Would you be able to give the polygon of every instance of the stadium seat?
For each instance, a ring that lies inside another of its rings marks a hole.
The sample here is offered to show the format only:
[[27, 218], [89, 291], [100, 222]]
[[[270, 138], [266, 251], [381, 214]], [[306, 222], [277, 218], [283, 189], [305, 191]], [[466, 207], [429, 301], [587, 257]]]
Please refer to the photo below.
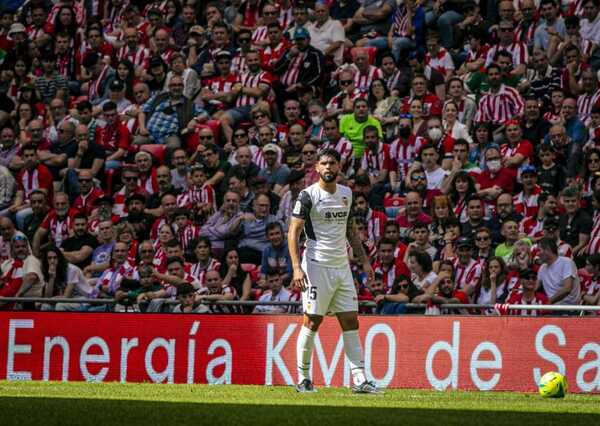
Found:
[[140, 150], [150, 153], [161, 165], [164, 164], [166, 153], [166, 145], [160, 144], [145, 144], [140, 147]]

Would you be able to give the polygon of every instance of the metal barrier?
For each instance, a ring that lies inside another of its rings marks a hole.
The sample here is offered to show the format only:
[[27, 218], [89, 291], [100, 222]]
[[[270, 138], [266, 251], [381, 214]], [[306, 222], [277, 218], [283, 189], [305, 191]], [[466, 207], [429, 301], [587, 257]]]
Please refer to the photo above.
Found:
[[[75, 303], [95, 305], [114, 305], [118, 304], [116, 299], [43, 298], [41, 297], [0, 297], [0, 302], [39, 303], [49, 304], [66, 303]], [[509, 310], [544, 311], [557, 312], [571, 312], [575, 311], [584, 312], [600, 312], [600, 306], [578, 305], [522, 305], [502, 304], [502, 309]], [[261, 305], [264, 306], [301, 306], [302, 302], [294, 301], [203, 301], [199, 304], [212, 305], [255, 306]], [[499, 305], [487, 304], [442, 304], [435, 306], [445, 309], [494, 309]], [[404, 305], [409, 309], [425, 309], [427, 305], [423, 304], [408, 303]], [[358, 306], [365, 307], [376, 307], [377, 303], [370, 301], [361, 301]], [[167, 304], [179, 304], [179, 301], [175, 299], [168, 299], [163, 302]]]

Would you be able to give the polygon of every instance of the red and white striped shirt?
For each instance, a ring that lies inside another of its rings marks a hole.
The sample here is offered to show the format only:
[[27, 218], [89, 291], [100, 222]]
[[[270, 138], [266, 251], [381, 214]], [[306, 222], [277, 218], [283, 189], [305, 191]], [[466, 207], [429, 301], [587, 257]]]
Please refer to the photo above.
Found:
[[531, 22], [527, 28], [527, 29], [524, 28], [525, 26], [523, 21], [520, 21], [515, 28], [515, 40], [528, 44], [533, 42], [534, 38], [535, 31], [537, 27], [537, 22], [535, 21]]
[[213, 258], [211, 258], [206, 266], [201, 265], [198, 263], [193, 264], [191, 268], [190, 274], [194, 277], [203, 285], [205, 284], [205, 274], [210, 271], [217, 271], [220, 269], [221, 263]]
[[349, 94], [345, 91], [341, 91], [336, 95], [332, 97], [327, 105], [327, 110], [337, 110], [343, 108], [343, 102], [346, 95], [351, 102], [358, 98], [365, 98], [368, 96], [368, 92], [364, 92], [356, 88]]
[[531, 216], [533, 217], [528, 217], [522, 220], [519, 227], [519, 232], [533, 238], [539, 238], [543, 236], [543, 221], [538, 220], [537, 216]]
[[411, 134], [407, 141], [402, 140], [399, 138], [392, 142], [390, 149], [390, 156], [394, 164], [394, 168], [397, 172], [399, 176], [399, 180], [403, 180], [406, 176], [411, 165], [417, 158], [423, 145], [425, 144], [425, 139]]
[[587, 252], [591, 255], [591, 254], [600, 253], [600, 211], [596, 211], [593, 218], [593, 225]]
[[88, 96], [90, 101], [93, 101], [102, 96], [100, 92], [100, 87], [104, 84], [104, 80], [106, 77], [110, 68], [108, 65], [105, 65], [97, 78], [89, 82]]
[[238, 75], [249, 72], [244, 54], [241, 51], [241, 49], [238, 49], [235, 55], [232, 60], [231, 67], [231, 72]]
[[211, 185], [206, 185], [199, 189], [191, 187], [185, 192], [177, 196], [177, 203], [178, 207], [184, 208], [196, 211], [198, 204], [207, 204], [211, 205], [214, 211], [216, 211], [216, 202], [214, 190]]
[[61, 247], [64, 240], [68, 238], [73, 225], [72, 215], [68, 214], [63, 218], [59, 218], [56, 211], [52, 209], [46, 216], [43, 222], [41, 223], [40, 228], [44, 229], [50, 232], [51, 239], [57, 247]]
[[284, 38], [278, 45], [274, 47], [270, 46], [265, 47], [261, 52], [261, 56], [262, 68], [267, 71], [272, 71], [274, 66], [286, 52], [290, 46], [289, 42]]
[[52, 175], [46, 166], [40, 164], [34, 169], [30, 171], [30, 170], [23, 168], [19, 173], [17, 177], [17, 183], [18, 189], [24, 191], [24, 200], [29, 200], [29, 197], [32, 191], [38, 189], [46, 190], [47, 192], [48, 199], [52, 199], [53, 185], [53, 179]]
[[[214, 94], [221, 92], [230, 92], [233, 86], [237, 81], [238, 77], [234, 74], [229, 74], [226, 76], [217, 76], [210, 79], [207, 84], [209, 90]], [[225, 105], [222, 101], [214, 100], [210, 100], [209, 103], [219, 109], [224, 109]]]
[[149, 63], [150, 57], [151, 56], [149, 50], [140, 44], [134, 50], [125, 45], [118, 50], [117, 57], [119, 61], [127, 59], [133, 63], [134, 67], [140, 67], [147, 68]]
[[452, 58], [447, 50], [442, 47], [434, 57], [428, 52], [425, 56], [424, 61], [425, 67], [424, 74], [430, 80], [432, 71], [436, 71], [445, 77], [452, 72], [455, 68]]
[[[541, 292], [535, 292], [533, 299], [529, 300], [525, 299], [523, 293], [513, 293], [509, 298], [506, 303], [514, 305], [536, 305], [540, 306], [549, 304], [549, 300], [545, 294]], [[509, 310], [509, 315], [532, 316], [538, 316], [544, 313], [543, 311], [531, 310], [515, 309]]]
[[[241, 74], [238, 79], [236, 83], [241, 83], [245, 87], [257, 88], [261, 85], [271, 85], [271, 81], [267, 73], [263, 71], [259, 71], [258, 73], [254, 74], [250, 72], [246, 72]], [[236, 107], [251, 106], [255, 104], [260, 98], [240, 93], [236, 100]]]
[[460, 264], [460, 263], [457, 257], [454, 262], [455, 277], [456, 289], [463, 290], [463, 291], [468, 287], [472, 287], [474, 288], [478, 285], [481, 278], [482, 271], [482, 267], [480, 263], [474, 259], [470, 259], [468, 265], [464, 266]]
[[404, 3], [401, 3], [396, 9], [393, 16], [393, 21], [392, 25], [393, 37], [413, 38], [413, 35], [409, 33], [409, 26], [411, 17], [407, 12], [406, 7]]
[[267, 26], [259, 26], [253, 31], [252, 36], [252, 43], [255, 44], [263, 45], [268, 42], [269, 38], [268, 34], [268, 30]]
[[516, 41], [508, 46], [502, 46], [498, 44], [491, 47], [487, 55], [485, 66], [488, 67], [491, 63], [495, 62], [495, 57], [498, 52], [504, 50], [508, 51], [512, 55], [513, 65], [515, 67], [522, 64], [527, 64], [528, 60], [528, 52], [527, 47], [524, 42]]
[[524, 191], [521, 191], [520, 193], [513, 197], [513, 201], [514, 211], [526, 217], [537, 216], [539, 208], [539, 196], [542, 192], [542, 188], [536, 185], [533, 192], [530, 196], [525, 195]]
[[200, 233], [201, 227], [190, 223], [182, 229], [178, 229], [177, 233], [177, 237], [185, 253], [191, 246], [191, 243], [199, 237]]
[[388, 219], [385, 213], [375, 210], [369, 209], [366, 217], [368, 237], [371, 241], [376, 243], [384, 234], [385, 224]]
[[364, 151], [361, 160], [361, 164], [360, 168], [362, 169], [370, 176], [378, 177], [383, 170], [393, 171], [393, 162], [390, 156], [390, 146], [387, 144], [379, 143], [379, 145], [377, 153], [372, 152], [367, 146]]
[[336, 150], [340, 155], [342, 162], [347, 162], [352, 159], [353, 154], [353, 150], [351, 142], [344, 137], [340, 137], [336, 144], [331, 142], [332, 141], [325, 140], [322, 145], [323, 149], [329, 149], [331, 148]]
[[287, 69], [281, 78], [281, 83], [285, 86], [289, 86], [297, 83], [299, 76], [300, 70], [306, 56], [306, 53], [298, 53], [290, 62]]
[[579, 118], [585, 125], [589, 121], [591, 114], [592, 108], [595, 106], [600, 106], [600, 88], [594, 94], [585, 93], [580, 95], [577, 100], [577, 105]]
[[505, 121], [519, 117], [523, 114], [525, 104], [521, 96], [517, 90], [511, 87], [502, 84], [497, 93], [488, 92], [481, 97], [475, 117], [475, 122], [491, 122], [495, 124], [503, 124]]
[[369, 67], [366, 73], [363, 73], [355, 67], [356, 71], [354, 75], [354, 79], [355, 87], [360, 90], [368, 93], [371, 84], [374, 79], [383, 79], [383, 74], [381, 70], [373, 65], [369, 65]]
[[292, 7], [287, 8], [287, 9], [283, 7], [280, 5], [280, 14], [279, 19], [278, 19], [281, 27], [284, 31], [288, 29], [292, 24], [294, 20], [292, 12]]

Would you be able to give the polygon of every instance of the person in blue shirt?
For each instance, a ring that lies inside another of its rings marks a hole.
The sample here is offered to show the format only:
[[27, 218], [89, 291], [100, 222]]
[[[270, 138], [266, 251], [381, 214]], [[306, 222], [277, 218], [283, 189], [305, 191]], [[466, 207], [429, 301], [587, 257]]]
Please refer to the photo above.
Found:
[[292, 270], [290, 257], [287, 243], [284, 238], [283, 229], [281, 223], [277, 222], [273, 222], [266, 226], [266, 236], [270, 244], [262, 251], [261, 272], [262, 274], [267, 275], [268, 271], [277, 270], [281, 277], [283, 282], [287, 284], [291, 277]]

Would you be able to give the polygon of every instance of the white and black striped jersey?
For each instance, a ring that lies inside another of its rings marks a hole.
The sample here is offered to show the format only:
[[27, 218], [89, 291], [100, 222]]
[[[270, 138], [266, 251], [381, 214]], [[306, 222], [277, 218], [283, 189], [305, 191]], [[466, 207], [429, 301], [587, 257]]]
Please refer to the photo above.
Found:
[[304, 253], [307, 259], [329, 267], [340, 267], [348, 264], [347, 241], [346, 231], [352, 203], [352, 192], [350, 188], [337, 184], [336, 192], [332, 194], [323, 189], [316, 183], [301, 191], [295, 203], [292, 213], [294, 217], [304, 220], [304, 231], [306, 235], [306, 249]]

